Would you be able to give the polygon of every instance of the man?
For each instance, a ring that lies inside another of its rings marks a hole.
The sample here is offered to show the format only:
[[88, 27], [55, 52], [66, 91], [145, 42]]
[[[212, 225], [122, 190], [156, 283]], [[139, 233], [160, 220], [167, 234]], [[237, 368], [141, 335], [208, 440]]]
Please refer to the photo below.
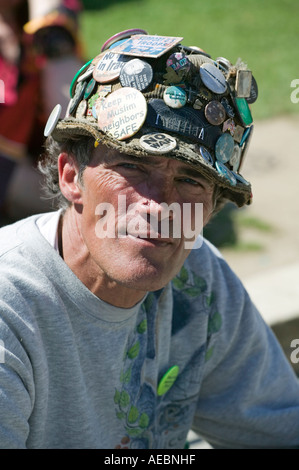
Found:
[[241, 283], [213, 246], [201, 237], [201, 228], [228, 199], [240, 207], [251, 202], [251, 186], [239, 173], [253, 127], [249, 103], [255, 102], [257, 91], [255, 80], [242, 62], [233, 65], [225, 58], [213, 59], [199, 48], [183, 46], [182, 38], [152, 36], [141, 30], [130, 30], [118, 34], [106, 41], [100, 54], [77, 73], [71, 85], [71, 98], [65, 118], [60, 118], [60, 105], [54, 108], [45, 129], [47, 151], [41, 165], [50, 195], [58, 200], [59, 211], [29, 218], [1, 229], [1, 313], [0, 334], [2, 349], [0, 381], [0, 445], [4, 448], [147, 448], [176, 449], [185, 447], [187, 433], [191, 428], [216, 448], [299, 448], [299, 384], [274, 336], [254, 307]]

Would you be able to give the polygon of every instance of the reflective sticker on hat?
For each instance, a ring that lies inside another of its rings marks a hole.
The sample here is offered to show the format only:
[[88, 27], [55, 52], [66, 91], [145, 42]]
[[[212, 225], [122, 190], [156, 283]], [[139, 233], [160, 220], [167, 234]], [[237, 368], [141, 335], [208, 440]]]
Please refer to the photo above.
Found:
[[124, 43], [116, 47], [112, 50], [120, 54], [132, 55], [130, 56], [150, 57], [157, 58], [171, 49], [181, 41], [184, 37], [170, 37], [166, 36], [146, 35], [134, 35], [128, 39]]
[[219, 125], [223, 123], [225, 119], [226, 115], [225, 108], [219, 101], [213, 100], [207, 104], [205, 108], [205, 116], [208, 122], [209, 122], [213, 125]]
[[225, 133], [221, 135], [217, 141], [215, 148], [215, 154], [216, 158], [219, 162], [224, 163], [228, 162], [232, 156], [234, 148], [234, 141], [231, 135], [227, 133]]
[[186, 136], [192, 140], [201, 142], [209, 148], [214, 148], [216, 142], [218, 138], [222, 133], [218, 126], [214, 126], [207, 122], [207, 121], [202, 110], [196, 110], [191, 107], [184, 107], [179, 109], [169, 108], [162, 99], [151, 99], [148, 103], [148, 108], [146, 120], [147, 124], [152, 127]]
[[93, 73], [93, 77], [97, 82], [102, 83], [107, 83], [112, 81], [119, 77], [121, 70], [124, 65], [130, 58], [123, 55], [114, 53], [109, 50], [103, 54], [100, 58], [95, 67]]
[[208, 63], [203, 63], [200, 68], [200, 75], [203, 82], [206, 87], [214, 93], [218, 94], [222, 94], [226, 92], [227, 86], [225, 78], [223, 74], [214, 64]]
[[237, 181], [235, 177], [231, 171], [222, 163], [218, 161], [216, 161], [215, 165], [217, 170], [219, 174], [223, 176], [229, 181], [232, 186], [235, 186], [237, 183]]
[[239, 168], [240, 164], [241, 154], [241, 149], [239, 145], [235, 143], [233, 153], [229, 161], [230, 165], [233, 167], [233, 171], [237, 172]]
[[152, 133], [144, 135], [140, 138], [140, 143], [141, 147], [150, 153], [158, 154], [162, 154], [167, 153], [175, 149], [177, 145], [177, 142], [175, 138], [171, 136], [164, 133]]
[[145, 120], [147, 112], [147, 104], [145, 98], [141, 92], [134, 88], [124, 87], [113, 92], [105, 98], [102, 101], [98, 110], [98, 125], [101, 130], [118, 140], [124, 140], [135, 134], [142, 126]]
[[44, 136], [46, 137], [50, 136], [53, 131], [55, 128], [60, 117], [62, 110], [62, 106], [59, 104], [57, 104], [52, 111], [47, 121], [44, 131]]
[[249, 70], [237, 70], [236, 77], [236, 81], [235, 86], [237, 97], [249, 98], [250, 97], [250, 93], [252, 81], [252, 72]]
[[184, 106], [187, 102], [187, 96], [185, 91], [181, 88], [177, 86], [171, 86], [167, 88], [166, 89], [163, 95], [164, 102], [169, 106], [173, 108], [180, 108]]
[[204, 160], [208, 163], [212, 165], [213, 165], [214, 162], [212, 157], [210, 153], [205, 147], [201, 146], [200, 147], [200, 153]]
[[130, 59], [123, 67], [120, 73], [119, 79], [123, 87], [132, 87], [137, 89], [141, 91], [145, 90], [150, 84], [153, 78], [153, 70], [150, 64], [142, 60], [138, 59]]

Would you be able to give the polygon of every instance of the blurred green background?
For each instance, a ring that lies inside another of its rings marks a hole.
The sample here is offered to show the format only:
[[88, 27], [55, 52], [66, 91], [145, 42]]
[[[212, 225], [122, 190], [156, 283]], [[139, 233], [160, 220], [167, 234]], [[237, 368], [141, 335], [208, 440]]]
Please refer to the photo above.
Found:
[[152, 34], [184, 37], [183, 45], [198, 45], [214, 58], [220, 56], [225, 57], [233, 63], [240, 57], [253, 72], [259, 86], [259, 98], [252, 108], [254, 119], [263, 119], [275, 116], [299, 112], [299, 104], [292, 103], [290, 97], [292, 91], [291, 80], [299, 78], [299, 0], [249, 0], [245, 1], [233, 0], [162, 0], [83, 0], [84, 10], [81, 16], [81, 31], [86, 50], [87, 59], [98, 55], [102, 44], [110, 37], [120, 31], [132, 28], [141, 28]]

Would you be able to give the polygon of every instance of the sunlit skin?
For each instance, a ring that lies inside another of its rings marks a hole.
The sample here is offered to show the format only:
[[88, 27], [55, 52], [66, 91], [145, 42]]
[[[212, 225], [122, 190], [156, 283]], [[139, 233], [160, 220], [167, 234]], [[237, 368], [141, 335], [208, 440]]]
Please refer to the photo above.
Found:
[[[155, 213], [159, 218], [162, 214], [161, 203], [169, 204], [176, 202], [182, 207], [183, 203], [191, 203], [191, 222], [194, 227], [194, 203], [203, 203], [203, 225], [207, 223], [213, 211], [214, 205], [213, 197], [214, 186], [188, 165], [176, 160], [159, 156], [131, 157], [100, 145], [94, 152], [90, 165], [84, 170], [82, 184], [79, 182], [77, 166], [71, 156], [63, 153], [59, 156], [59, 171], [61, 191], [72, 204], [63, 216], [61, 231], [61, 240], [62, 256], [67, 264], [87, 288], [101, 299], [115, 306], [126, 308], [132, 307], [143, 298], [146, 292], [156, 290], [163, 287], [178, 273], [190, 251], [186, 249], [184, 233], [181, 238], [172, 238], [171, 234], [166, 238], [142, 238], [129, 234], [125, 236], [113, 238], [99, 238], [96, 234], [96, 225], [99, 220], [96, 209], [99, 204], [105, 202], [113, 205], [117, 214], [118, 195], [126, 196], [127, 206], [134, 204], [142, 214]], [[115, 220], [116, 227], [120, 221]], [[172, 222], [170, 213], [170, 227]]]

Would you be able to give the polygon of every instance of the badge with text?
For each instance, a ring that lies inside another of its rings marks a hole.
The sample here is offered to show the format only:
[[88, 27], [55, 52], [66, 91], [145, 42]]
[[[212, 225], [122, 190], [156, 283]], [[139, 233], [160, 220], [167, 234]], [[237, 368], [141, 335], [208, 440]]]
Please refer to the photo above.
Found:
[[118, 140], [124, 140], [137, 133], [142, 126], [145, 120], [147, 112], [147, 103], [142, 93], [134, 88], [125, 87], [119, 89], [112, 93], [102, 100], [98, 112], [98, 125], [101, 130]]
[[137, 89], [141, 91], [145, 90], [150, 84], [153, 78], [153, 70], [150, 64], [142, 60], [138, 59], [132, 59], [123, 66], [121, 71], [119, 79], [123, 87], [132, 87]]
[[162, 154], [167, 153], [171, 151], [176, 148], [177, 144], [176, 139], [173, 137], [164, 133], [153, 133], [144, 135], [140, 139], [140, 143], [141, 147], [150, 153], [158, 154]]
[[113, 51], [119, 54], [157, 58], [172, 48], [179, 43], [180, 43], [183, 37], [170, 37], [166, 36], [144, 35], [135, 35], [130, 38], [120, 45], [114, 48]]
[[109, 51], [107, 51], [99, 60], [95, 67], [93, 71], [93, 77], [97, 82], [102, 83], [107, 83], [112, 81], [119, 77], [122, 68], [127, 61], [130, 60], [129, 58], [120, 54], [116, 54]]

